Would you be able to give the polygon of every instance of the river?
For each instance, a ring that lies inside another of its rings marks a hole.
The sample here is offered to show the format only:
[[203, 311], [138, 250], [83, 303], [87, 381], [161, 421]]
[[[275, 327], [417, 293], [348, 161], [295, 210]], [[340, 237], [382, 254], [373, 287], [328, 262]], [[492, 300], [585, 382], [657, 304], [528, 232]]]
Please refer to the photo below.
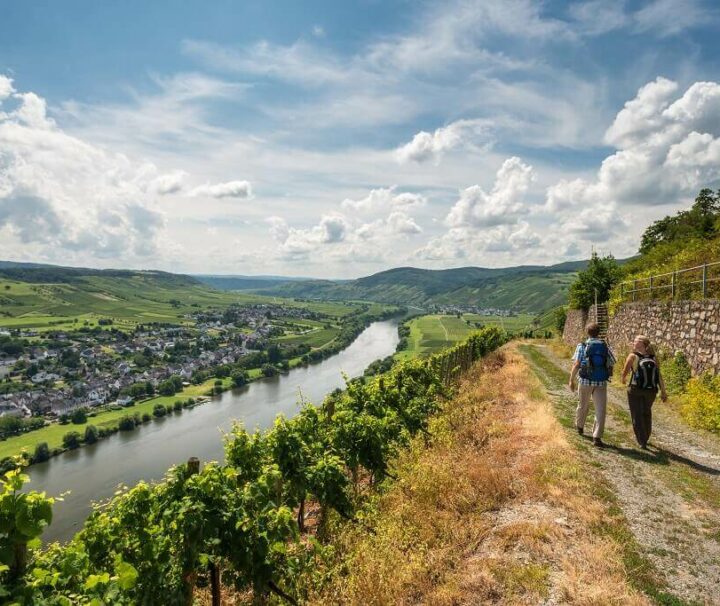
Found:
[[203, 461], [223, 459], [222, 434], [230, 429], [234, 420], [242, 421], [248, 429], [269, 427], [280, 412], [290, 417], [298, 411], [299, 393], [307, 400], [318, 405], [331, 390], [344, 386], [342, 372], [351, 377], [359, 376], [370, 363], [393, 353], [398, 342], [397, 321], [389, 320], [371, 324], [343, 351], [319, 363], [294, 369], [286, 374], [253, 382], [242, 388], [225, 392], [205, 404], [146, 423], [130, 432], [119, 432], [95, 444], [64, 453], [44, 463], [32, 466], [27, 471], [31, 477], [30, 489], [45, 491], [51, 497], [69, 491], [62, 502], [55, 502], [53, 521], [43, 535], [44, 541], [67, 540], [78, 530], [91, 510], [91, 502], [109, 499], [120, 484], [131, 486], [142, 480], [160, 480], [171, 465], [185, 462], [192, 455]]

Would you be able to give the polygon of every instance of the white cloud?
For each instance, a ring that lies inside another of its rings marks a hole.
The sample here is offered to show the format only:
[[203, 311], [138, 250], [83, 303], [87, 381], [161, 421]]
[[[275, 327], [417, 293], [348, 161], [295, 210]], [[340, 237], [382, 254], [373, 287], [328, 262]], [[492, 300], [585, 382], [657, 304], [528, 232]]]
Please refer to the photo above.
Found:
[[233, 198], [248, 199], [252, 198], [252, 186], [248, 181], [242, 180], [211, 184], [206, 184], [196, 187], [189, 192], [190, 195], [196, 197], [208, 196], [219, 199], [224, 198]]
[[122, 154], [114, 154], [85, 142], [64, 132], [47, 116], [45, 100], [31, 92], [13, 92], [12, 82], [5, 78], [2, 83], [4, 98], [0, 103], [13, 102], [10, 111], [0, 112], [0, 231], [4, 232], [3, 240], [12, 247], [14, 242], [39, 247], [41, 254], [64, 255], [79, 254], [84, 260], [88, 254], [97, 258], [120, 258], [147, 257], [157, 250], [157, 238], [165, 223], [165, 217], [155, 209], [149, 191], [151, 181], [159, 175], [152, 165], [132, 162]]
[[371, 213], [384, 212], [393, 208], [399, 208], [406, 209], [419, 207], [426, 203], [426, 199], [423, 195], [407, 192], [396, 193], [397, 187], [393, 186], [389, 188], [380, 188], [371, 190], [367, 196], [358, 200], [346, 199], [341, 203], [343, 209], [359, 213]]
[[388, 217], [386, 221], [390, 231], [395, 234], [401, 234], [412, 235], [422, 233], [422, 230], [415, 220], [402, 211], [393, 211]]
[[154, 191], [161, 195], [167, 195], [181, 192], [184, 188], [184, 184], [187, 174], [183, 171], [174, 171], [170, 173], [161, 175], [152, 180], [149, 187], [151, 191]]
[[533, 168], [525, 164], [517, 156], [506, 159], [496, 175], [496, 180], [491, 192], [487, 193], [478, 185], [471, 186], [460, 192], [460, 197], [447, 216], [445, 222], [450, 228], [491, 226], [504, 224], [515, 223], [519, 217], [526, 212], [526, 203], [525, 196], [535, 176]]
[[[700, 188], [720, 183], [720, 166], [717, 161], [720, 144], [720, 84], [712, 82], [698, 82], [692, 85], [678, 98], [678, 85], [662, 77], [642, 87], [634, 99], [627, 102], [605, 134], [605, 141], [618, 149], [603, 161], [595, 179], [591, 181], [583, 179], [564, 180], [549, 188], [547, 194], [547, 208], [552, 211], [569, 208], [588, 209], [584, 219], [591, 221], [594, 215], [600, 223], [611, 221], [606, 212], [629, 205], [645, 205], [650, 206], [677, 203], [696, 194]], [[600, 233], [610, 233], [601, 228]]]
[[8, 77], [0, 74], [0, 101], [5, 99], [15, 92], [13, 85], [13, 81]]
[[414, 162], [421, 163], [430, 160], [439, 162], [444, 153], [465, 144], [469, 143], [483, 134], [487, 127], [487, 120], [459, 120], [448, 125], [437, 129], [432, 133], [421, 131], [415, 135], [411, 141], [397, 149], [395, 153], [397, 161], [401, 163]]
[[707, 23], [716, 16], [708, 10], [697, 0], [654, 0], [634, 13], [633, 18], [636, 31], [650, 33], [662, 36], [675, 35], [688, 29]]

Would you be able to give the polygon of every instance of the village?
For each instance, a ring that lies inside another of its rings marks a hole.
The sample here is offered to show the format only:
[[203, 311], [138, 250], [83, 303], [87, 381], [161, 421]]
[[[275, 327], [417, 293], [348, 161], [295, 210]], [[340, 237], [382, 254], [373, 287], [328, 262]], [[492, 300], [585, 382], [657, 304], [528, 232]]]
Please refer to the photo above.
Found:
[[[301, 307], [272, 304], [254, 304], [218, 310], [211, 309], [187, 314], [187, 325], [138, 324], [130, 334], [116, 329], [110, 319], [100, 320], [99, 326], [72, 331], [0, 330], [0, 416], [28, 417], [43, 415], [52, 419], [80, 408], [93, 408], [107, 404], [130, 405], [134, 400], [160, 393], [171, 377], [179, 377], [183, 384], [198, 383], [213, 375], [213, 371], [225, 365], [237, 364], [250, 355], [267, 349], [273, 337], [312, 331], [308, 324], [294, 324], [295, 320], [329, 321], [323, 315]], [[302, 352], [303, 347], [292, 350], [294, 354]]]

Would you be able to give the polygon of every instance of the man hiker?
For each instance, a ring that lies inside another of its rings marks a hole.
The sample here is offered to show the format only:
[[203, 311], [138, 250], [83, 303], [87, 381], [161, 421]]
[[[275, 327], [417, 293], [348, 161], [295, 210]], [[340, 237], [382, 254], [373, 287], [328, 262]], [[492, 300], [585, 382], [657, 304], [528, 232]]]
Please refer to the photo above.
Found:
[[579, 386], [578, 390], [579, 402], [576, 410], [575, 425], [579, 434], [583, 436], [585, 422], [587, 417], [591, 400], [594, 404], [595, 416], [593, 431], [593, 445], [602, 449], [605, 445], [602, 440], [605, 422], [607, 399], [607, 383], [611, 376], [615, 362], [615, 357], [605, 341], [599, 338], [600, 328], [596, 322], [591, 322], [586, 327], [588, 338], [585, 342], [578, 344], [573, 357], [573, 364], [568, 385], [571, 391], [575, 391], [575, 382], [579, 377]]

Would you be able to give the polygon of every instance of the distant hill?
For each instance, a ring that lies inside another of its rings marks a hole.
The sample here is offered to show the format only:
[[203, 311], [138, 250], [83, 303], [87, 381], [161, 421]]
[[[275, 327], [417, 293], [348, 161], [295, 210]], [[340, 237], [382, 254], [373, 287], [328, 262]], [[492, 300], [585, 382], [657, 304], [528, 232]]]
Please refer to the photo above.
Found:
[[208, 285], [221, 290], [255, 290], [274, 287], [291, 282], [307, 281], [309, 278], [288, 277], [276, 276], [210, 275], [195, 275], [194, 278]]
[[386, 303], [423, 306], [442, 305], [476, 305], [482, 307], [511, 308], [527, 312], [538, 312], [565, 302], [569, 285], [574, 279], [576, 272], [586, 265], [585, 260], [549, 266], [522, 266], [494, 269], [490, 268], [468, 267], [443, 270], [431, 270], [408, 267], [396, 268], [354, 280], [343, 282], [327, 280], [309, 280], [269, 284], [254, 290], [257, 294], [315, 299], [354, 300], [368, 300]]

